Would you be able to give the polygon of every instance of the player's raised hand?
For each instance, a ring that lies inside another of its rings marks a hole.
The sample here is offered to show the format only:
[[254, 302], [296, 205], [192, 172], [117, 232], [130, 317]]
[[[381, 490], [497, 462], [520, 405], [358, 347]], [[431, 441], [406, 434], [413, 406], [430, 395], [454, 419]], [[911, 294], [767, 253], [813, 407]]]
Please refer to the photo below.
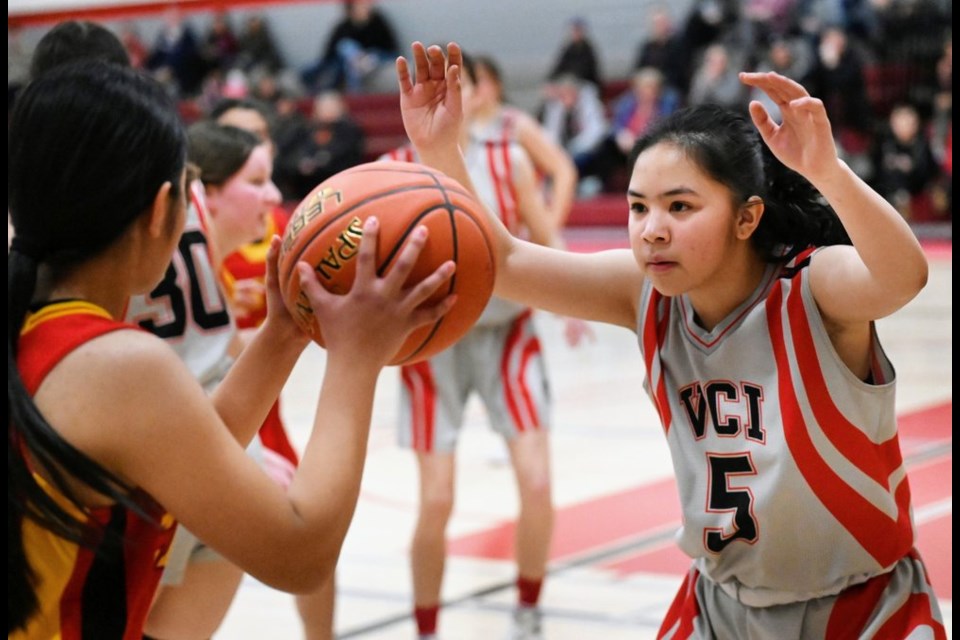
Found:
[[744, 84], [761, 89], [776, 103], [782, 113], [782, 123], [778, 125], [759, 102], [753, 101], [750, 105], [750, 113], [754, 123], [763, 139], [773, 153], [782, 163], [815, 183], [818, 176], [824, 175], [836, 168], [838, 157], [828, 118], [822, 101], [809, 95], [803, 86], [793, 80], [772, 72], [762, 73], [740, 73], [740, 79]]
[[428, 150], [458, 144], [463, 116], [460, 77], [463, 61], [461, 48], [455, 43], [448, 44], [446, 58], [441, 47], [434, 45], [426, 49], [420, 41], [412, 44], [412, 60], [415, 72], [412, 78], [409, 61], [403, 57], [398, 58], [396, 64], [400, 90], [400, 103], [403, 121], [408, 137], [421, 154]]

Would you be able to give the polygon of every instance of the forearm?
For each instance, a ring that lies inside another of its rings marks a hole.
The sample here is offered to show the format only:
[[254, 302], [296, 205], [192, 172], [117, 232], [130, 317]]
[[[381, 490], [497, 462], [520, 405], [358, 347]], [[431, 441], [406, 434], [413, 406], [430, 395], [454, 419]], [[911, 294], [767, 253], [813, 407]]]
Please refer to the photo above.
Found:
[[920, 244], [907, 223], [894, 207], [856, 175], [846, 164], [840, 161], [835, 170], [831, 170], [811, 181], [838, 214], [857, 252], [874, 281], [881, 284], [892, 298], [907, 300], [913, 297], [925, 283], [928, 270], [927, 262]]
[[275, 401], [306, 344], [305, 336], [275, 329], [268, 320], [257, 332], [213, 393], [211, 398], [219, 415], [241, 445], [246, 446], [254, 437]]
[[296, 475], [288, 491], [289, 497], [304, 520], [317, 530], [323, 531], [321, 547], [318, 552], [325, 555], [329, 554], [334, 562], [347, 531], [357, 503], [365, 460], [375, 391], [379, 370], [361, 366], [346, 359], [330, 359], [327, 363], [312, 431]]

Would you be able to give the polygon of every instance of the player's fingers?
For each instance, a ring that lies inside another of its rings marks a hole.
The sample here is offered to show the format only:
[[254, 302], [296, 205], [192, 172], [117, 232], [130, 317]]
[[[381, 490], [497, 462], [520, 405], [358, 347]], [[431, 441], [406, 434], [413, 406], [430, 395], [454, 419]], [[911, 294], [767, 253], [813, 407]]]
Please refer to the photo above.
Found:
[[409, 64], [405, 57], [399, 56], [396, 61], [396, 70], [401, 93], [407, 93], [412, 90], [412, 80], [410, 74]]
[[749, 110], [752, 121], [758, 130], [762, 138], [767, 142], [776, 132], [778, 127], [762, 104], [757, 101], [751, 101], [749, 105]]
[[370, 216], [364, 220], [360, 244], [357, 254], [355, 285], [363, 286], [371, 282], [376, 276], [376, 259], [379, 231], [379, 220], [374, 216]]
[[447, 58], [449, 66], [456, 66], [462, 68], [463, 62], [463, 55], [460, 46], [455, 42], [450, 42], [447, 46]]
[[455, 272], [456, 268], [456, 264], [452, 260], [445, 262], [441, 265], [431, 274], [419, 282], [406, 293], [405, 302], [412, 308], [418, 307], [428, 300], [438, 289], [446, 285]]
[[281, 238], [277, 235], [273, 235], [268, 250], [266, 264], [265, 284], [267, 289], [271, 288], [274, 284], [279, 282], [278, 266], [281, 243]]
[[450, 294], [435, 305], [429, 305], [417, 308], [411, 313], [410, 318], [412, 326], [416, 327], [435, 322], [452, 309], [456, 302], [457, 298], [457, 294]]
[[393, 289], [399, 291], [403, 286], [412, 271], [427, 240], [429, 230], [424, 226], [419, 224], [409, 235], [394, 265], [383, 278], [384, 282]]
[[429, 79], [429, 68], [427, 56], [424, 46], [421, 42], [415, 41], [412, 45], [412, 50], [414, 58], [416, 76], [414, 82], [424, 82]]
[[446, 71], [446, 59], [441, 48], [436, 45], [431, 45], [426, 52], [428, 60], [429, 79], [437, 81], [444, 79]]
[[822, 128], [829, 132], [831, 127], [823, 102], [819, 99], [807, 96], [807, 97], [796, 99], [790, 103], [790, 109], [795, 112], [809, 118], [810, 123], [817, 128]]
[[312, 305], [316, 304], [321, 305], [325, 304], [333, 294], [329, 293], [319, 281], [317, 273], [314, 267], [305, 261], [300, 261], [296, 265], [301, 291], [305, 294]]

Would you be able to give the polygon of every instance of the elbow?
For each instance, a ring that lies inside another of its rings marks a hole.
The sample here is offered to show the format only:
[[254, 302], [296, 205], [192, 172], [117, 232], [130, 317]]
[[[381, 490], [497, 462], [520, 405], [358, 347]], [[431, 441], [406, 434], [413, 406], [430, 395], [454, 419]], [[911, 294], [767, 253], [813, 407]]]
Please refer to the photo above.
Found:
[[916, 297], [924, 288], [927, 284], [929, 279], [929, 266], [924, 256], [922, 257], [914, 268], [904, 271], [904, 275], [895, 291], [891, 291], [890, 295], [898, 301], [897, 309], [904, 306]]
[[296, 567], [292, 567], [280, 574], [267, 577], [257, 577], [265, 584], [280, 591], [300, 595], [314, 592], [333, 577], [333, 566], [328, 563], [310, 563], [298, 556], [299, 561]]

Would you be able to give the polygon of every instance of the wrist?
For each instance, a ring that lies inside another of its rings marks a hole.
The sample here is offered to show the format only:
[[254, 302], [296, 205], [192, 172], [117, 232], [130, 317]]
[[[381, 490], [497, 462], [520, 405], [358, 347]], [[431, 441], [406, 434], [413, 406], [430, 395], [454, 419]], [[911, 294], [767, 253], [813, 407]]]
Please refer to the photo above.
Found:
[[310, 341], [310, 337], [305, 333], [293, 322], [279, 322], [268, 317], [260, 327], [258, 334], [265, 339], [270, 340], [272, 344], [288, 346], [298, 352], [302, 351]]
[[820, 169], [816, 175], [807, 178], [812, 185], [823, 195], [827, 197], [829, 192], [848, 181], [852, 177], [856, 177], [852, 170], [845, 161], [837, 157], [834, 163], [828, 164]]

